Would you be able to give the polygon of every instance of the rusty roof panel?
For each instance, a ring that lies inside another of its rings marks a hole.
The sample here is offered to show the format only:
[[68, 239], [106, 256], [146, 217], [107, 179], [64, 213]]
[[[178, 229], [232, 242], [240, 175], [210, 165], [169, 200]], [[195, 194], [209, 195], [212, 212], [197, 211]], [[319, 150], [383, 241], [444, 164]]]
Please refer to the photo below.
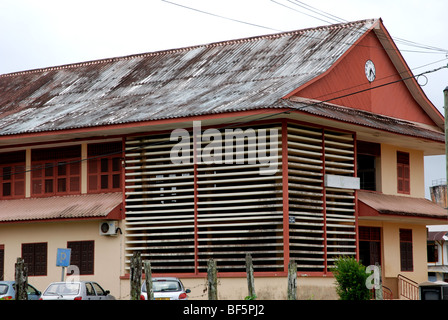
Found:
[[[441, 207], [427, 199], [423, 198], [416, 198], [403, 196], [389, 195], [374, 192], [362, 191], [358, 191], [358, 200], [372, 208], [380, 214], [386, 214], [410, 216], [434, 218], [444, 219], [448, 221], [447, 211]], [[360, 217], [364, 214], [360, 211]]]
[[277, 101], [296, 88], [324, 72], [369, 29], [375, 24], [377, 20], [364, 20], [356, 22], [216, 43], [205, 45], [55, 67], [8, 74], [0, 76], [0, 135], [6, 135], [107, 125], [245, 110], [276, 107]]
[[57, 197], [39, 198], [32, 198], [12, 200], [0, 200], [0, 222], [6, 222], [55, 219], [92, 218], [104, 218], [115, 208], [122, 202], [122, 193], [110, 193], [108, 194], [98, 194], [78, 195]]
[[319, 116], [359, 125], [404, 135], [418, 137], [439, 142], [444, 142], [445, 138], [444, 131], [437, 129], [431, 130], [426, 126], [416, 123], [381, 115], [366, 111], [335, 105], [328, 103], [314, 102], [307, 99], [293, 97], [295, 98], [281, 101], [285, 108], [289, 108]]

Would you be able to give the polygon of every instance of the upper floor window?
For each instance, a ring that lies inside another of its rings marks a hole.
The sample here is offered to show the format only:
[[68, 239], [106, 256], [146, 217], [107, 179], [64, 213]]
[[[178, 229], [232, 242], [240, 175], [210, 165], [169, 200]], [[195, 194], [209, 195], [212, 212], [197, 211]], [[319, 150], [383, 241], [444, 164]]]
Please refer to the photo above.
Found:
[[25, 162], [25, 151], [20, 151], [18, 152], [14, 152], [2, 154], [0, 157], [0, 195], [2, 199], [7, 198], [20, 198], [25, 196], [25, 173], [26, 169]]
[[79, 146], [61, 148], [32, 150], [31, 186], [31, 192], [32, 196], [47, 196], [67, 194], [80, 194], [81, 158], [81, 148]]
[[399, 193], [410, 194], [410, 166], [409, 153], [401, 152], [397, 152], [397, 192]]
[[121, 164], [122, 156], [121, 152], [122, 148], [121, 142], [116, 142], [112, 143], [94, 144], [88, 146], [88, 192], [104, 192], [119, 191], [121, 188]]
[[365, 190], [377, 191], [377, 185], [376, 181], [377, 171], [376, 164], [381, 155], [381, 148], [380, 144], [367, 142], [363, 141], [357, 141], [357, 175], [360, 179], [360, 189]]

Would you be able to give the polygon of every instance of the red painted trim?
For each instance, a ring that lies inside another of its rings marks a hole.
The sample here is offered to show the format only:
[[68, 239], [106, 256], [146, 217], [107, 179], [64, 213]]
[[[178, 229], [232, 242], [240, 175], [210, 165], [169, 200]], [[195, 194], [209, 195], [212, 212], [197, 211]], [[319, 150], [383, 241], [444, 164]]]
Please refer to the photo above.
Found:
[[283, 208], [283, 228], [284, 266], [284, 272], [288, 272], [288, 265], [290, 260], [289, 241], [289, 190], [288, 159], [288, 123], [284, 118], [282, 121], [282, 131], [281, 135], [282, 141], [282, 174]]
[[[380, 19], [379, 28], [385, 35], [385, 37], [378, 37], [378, 41], [382, 42], [382, 40], [387, 39], [389, 43], [393, 48], [393, 50], [385, 50], [389, 57], [390, 57], [392, 53], [396, 54], [400, 61], [406, 69], [406, 71], [409, 75], [413, 75], [413, 74], [409, 67], [392, 38], [390, 34], [384, 26]], [[444, 120], [444, 116], [442, 114], [434, 105], [428, 98], [418, 83], [417, 79], [414, 77], [406, 81], [410, 80], [420, 93], [421, 96], [430, 107], [434, 113], [439, 119], [442, 124]], [[376, 31], [374, 30], [374, 31], [376, 35]], [[407, 85], [405, 81], [406, 87]], [[435, 120], [432, 121], [436, 122]]]
[[[47, 148], [57, 148], [66, 144], [75, 142], [79, 144], [89, 141], [91, 144], [100, 143], [104, 140], [112, 140], [109, 142], [114, 142], [113, 140], [120, 141], [123, 135], [109, 135], [111, 136], [99, 137], [96, 136], [87, 138], [79, 138], [60, 140], [55, 141], [53, 140], [41, 142], [14, 144], [13, 148], [24, 148], [31, 147], [29, 148], [37, 147], [34, 149]], [[11, 145], [3, 146], [0, 146], [0, 150], [3, 149], [11, 149], [12, 147]], [[54, 145], [56, 146], [47, 147], [44, 145], [50, 145]], [[1, 135], [0, 138], [1, 140]]]
[[[193, 175], [194, 191], [194, 270], [195, 274], [198, 274], [199, 264], [199, 255], [198, 244], [199, 246], [198, 239], [198, 148], [198, 143], [196, 133], [193, 128], [193, 167], [194, 171]], [[202, 135], [202, 131], [197, 134]]]
[[[379, 128], [367, 126], [366, 125], [350, 123], [342, 120], [338, 119], [331, 118], [319, 115], [311, 114], [303, 111], [297, 110], [293, 111], [296, 113], [300, 113], [306, 115], [328, 120], [335, 122], [342, 123], [355, 127], [362, 127], [371, 129], [377, 131], [384, 132], [395, 135], [399, 136], [410, 137], [414, 139], [417, 139], [426, 141], [430, 141], [442, 144], [444, 144], [444, 141], [441, 141], [429, 138], [425, 138], [418, 136], [414, 136], [396, 132], [389, 131]], [[348, 132], [352, 133], [356, 132], [355, 130], [351, 131], [329, 126], [323, 126], [323, 125], [320, 127], [328, 128], [339, 131], [344, 132]], [[316, 127], [316, 123], [311, 125]], [[296, 121], [291, 119], [287, 121]]]
[[[122, 210], [120, 219], [125, 219], [126, 215], [125, 204], [126, 206], [126, 191], [125, 166], [125, 158], [126, 138], [122, 136], [122, 152], [121, 156], [122, 160], [121, 165], [121, 180], [122, 200]], [[88, 177], [88, 172], [87, 175]]]
[[325, 172], [326, 168], [325, 155], [325, 129], [321, 130], [322, 137], [321, 141], [322, 155], [321, 159], [322, 161], [322, 171], [321, 169], [322, 176], [322, 180], [321, 184], [323, 193], [322, 197], [323, 205], [322, 203], [323, 209], [323, 231], [324, 239], [323, 243], [324, 247], [324, 273], [325, 275], [328, 271], [328, 261], [327, 244], [328, 246], [327, 239], [327, 226], [326, 219], [327, 221], [326, 212], [326, 189], [324, 181], [325, 181]]
[[[355, 236], [356, 256], [356, 260], [359, 261], [359, 227], [358, 218], [359, 214], [358, 201], [358, 194], [357, 190], [354, 190], [355, 201], [354, 206], [355, 204]], [[354, 142], [354, 177], [357, 177], [357, 137], [356, 133], [353, 134]]]
[[[188, 116], [171, 119], [149, 120], [138, 122], [132, 122], [120, 124], [94, 126], [90, 127], [57, 130], [32, 133], [11, 134], [11, 135], [0, 136], [0, 141], [15, 139], [20, 139], [42, 137], [48, 137], [52, 139], [44, 143], [55, 143], [58, 135], [63, 135], [81, 133], [96, 133], [101, 134], [102, 131], [110, 131], [126, 129], [133, 129], [133, 131], [139, 128], [150, 127], [162, 125], [181, 123], [190, 123], [193, 121], [200, 121], [242, 117], [245, 118], [258, 115], [265, 116], [268, 114], [279, 115], [285, 112], [289, 112], [290, 108], [268, 108], [262, 109], [214, 114], [210, 114], [197, 116]], [[120, 137], [124, 135], [116, 133], [110, 136], [116, 137]], [[247, 124], [247, 120], [241, 121], [241, 125]], [[141, 133], [137, 133], [136, 135], [140, 135], [146, 131], [142, 131]], [[238, 119], [234, 120], [238, 123]]]

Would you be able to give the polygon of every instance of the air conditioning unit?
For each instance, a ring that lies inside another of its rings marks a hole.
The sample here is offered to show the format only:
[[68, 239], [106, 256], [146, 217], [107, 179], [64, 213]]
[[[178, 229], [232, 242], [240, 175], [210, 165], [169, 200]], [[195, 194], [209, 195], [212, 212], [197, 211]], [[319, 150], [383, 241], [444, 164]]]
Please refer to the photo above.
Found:
[[117, 235], [117, 221], [104, 221], [99, 223], [99, 231], [100, 235], [109, 236], [113, 235]]

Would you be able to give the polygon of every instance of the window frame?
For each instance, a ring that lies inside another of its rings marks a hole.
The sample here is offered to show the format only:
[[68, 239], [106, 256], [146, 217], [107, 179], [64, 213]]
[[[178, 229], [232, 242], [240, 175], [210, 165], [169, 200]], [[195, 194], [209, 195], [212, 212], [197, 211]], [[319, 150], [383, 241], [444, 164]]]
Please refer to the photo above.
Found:
[[414, 271], [413, 256], [413, 240], [412, 229], [399, 229], [400, 254], [400, 270], [403, 272], [410, 272]]
[[[114, 192], [121, 191], [122, 178], [122, 170], [121, 166], [122, 156], [120, 155], [112, 155], [110, 156], [89, 158], [88, 162], [87, 179], [88, 189], [88, 193], [99, 193]], [[103, 187], [105, 182], [108, 186]], [[107, 169], [103, 170], [105, 166]], [[118, 178], [118, 181], [114, 180]]]
[[[35, 161], [32, 163], [31, 178], [31, 197], [45, 197], [66, 195], [81, 194], [81, 158], [72, 158], [70, 159], [63, 159], [44, 161]], [[64, 189], [60, 191], [60, 186], [59, 182], [63, 179], [65, 180]], [[72, 181], [77, 179], [77, 187], [73, 189]], [[36, 185], [40, 186], [40, 191], [36, 190]], [[59, 171], [64, 167], [65, 173]]]
[[[47, 276], [48, 270], [48, 242], [39, 242], [37, 243], [22, 243], [21, 250], [22, 250], [21, 255], [28, 269], [28, 276]], [[38, 270], [43, 269], [40, 271]]]
[[[14, 199], [25, 198], [26, 190], [26, 162], [16, 162], [18, 163], [2, 164], [0, 166], [0, 199]], [[5, 194], [5, 185], [9, 183], [10, 187], [9, 194]], [[10, 173], [5, 173], [5, 168], [10, 168]]]
[[397, 192], [403, 194], [410, 194], [410, 154], [406, 152], [397, 151]]
[[[67, 241], [67, 248], [71, 248], [71, 264], [77, 266], [79, 270], [80, 275], [94, 275], [95, 259], [95, 244], [94, 240], [85, 240], [81, 241]], [[74, 247], [79, 245], [79, 248]]]
[[[381, 246], [382, 240], [382, 234], [381, 236], [382, 231], [381, 227], [367, 226], [359, 226], [359, 248], [364, 247], [363, 243], [368, 246], [369, 254], [369, 262], [363, 261], [364, 265], [377, 263], [382, 264], [382, 250]], [[380, 261], [374, 261], [375, 257]]]

